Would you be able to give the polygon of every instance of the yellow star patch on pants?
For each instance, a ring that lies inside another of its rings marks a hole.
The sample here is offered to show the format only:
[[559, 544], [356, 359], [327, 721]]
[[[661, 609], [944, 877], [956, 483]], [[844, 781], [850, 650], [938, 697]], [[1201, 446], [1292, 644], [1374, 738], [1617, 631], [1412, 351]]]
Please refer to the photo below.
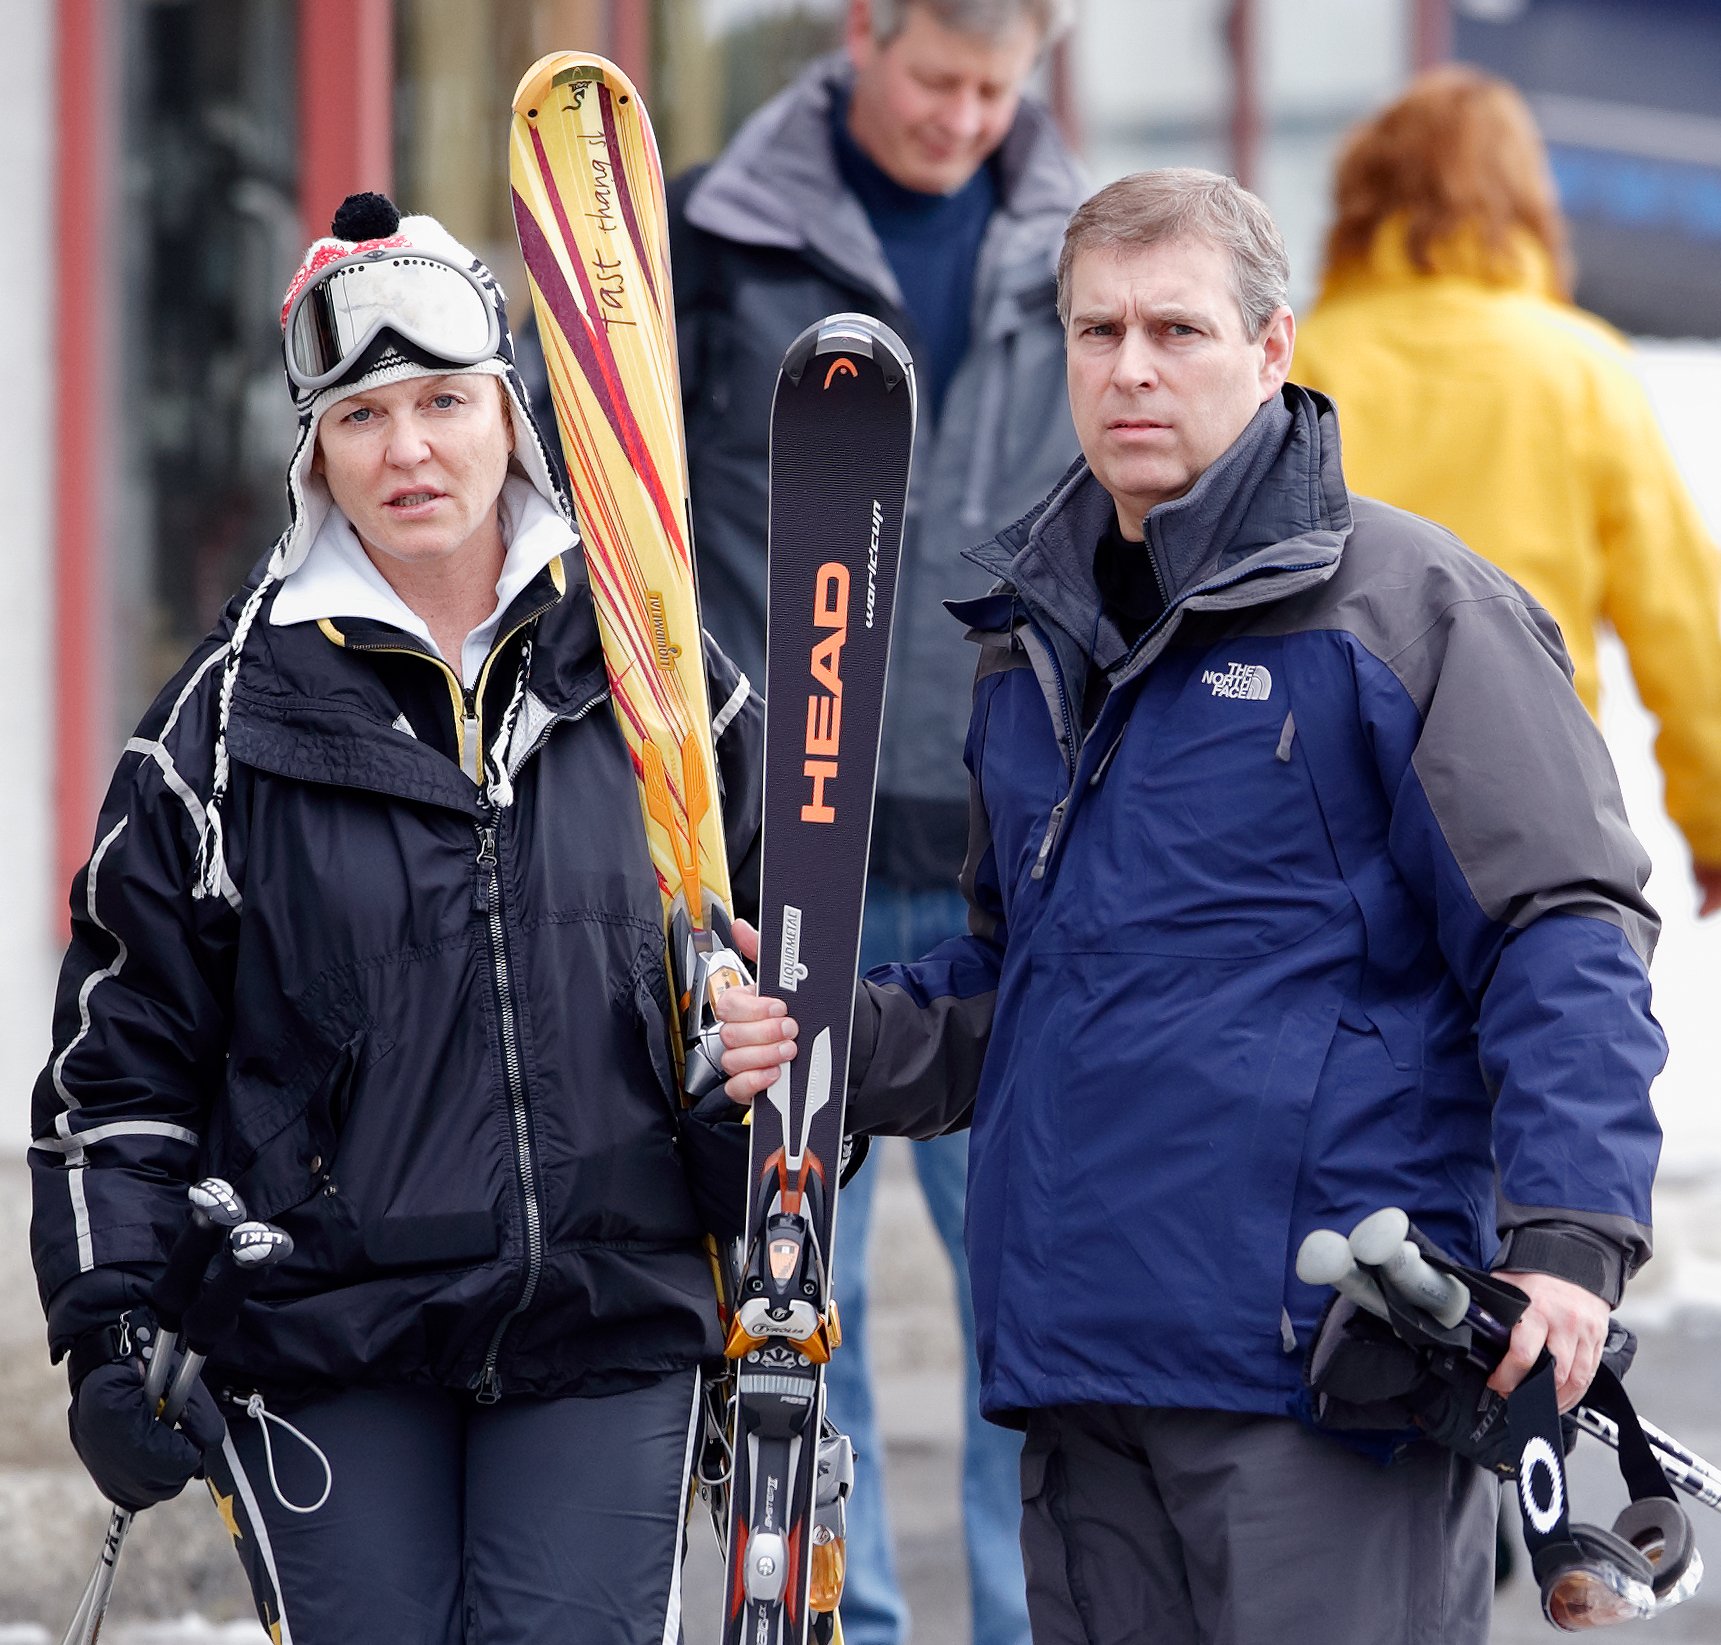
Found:
[[223, 1496], [212, 1479], [205, 1482], [222, 1521], [231, 1539], [236, 1542], [242, 1539], [242, 1533], [237, 1523], [233, 1508], [234, 1497], [230, 1494]]

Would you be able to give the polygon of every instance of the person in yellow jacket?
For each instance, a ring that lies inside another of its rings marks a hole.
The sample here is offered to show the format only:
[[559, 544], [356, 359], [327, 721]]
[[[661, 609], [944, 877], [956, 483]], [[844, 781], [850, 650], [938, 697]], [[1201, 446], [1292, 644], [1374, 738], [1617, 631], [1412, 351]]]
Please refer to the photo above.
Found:
[[1559, 622], [1574, 665], [1576, 688], [1593, 714], [1598, 707], [1597, 629], [1607, 622], [1623, 639], [1641, 697], [1660, 723], [1656, 743], [1668, 811], [1690, 845], [1704, 915], [1721, 909], [1721, 563], [1667, 446], [1622, 336], [1572, 303], [1566, 236], [1543, 143], [1526, 103], [1511, 85], [1470, 68], [1450, 65], [1424, 74], [1395, 103], [1351, 132], [1339, 158], [1322, 293], [1297, 333], [1292, 378], [1335, 399], [1344, 432], [1346, 473], [1354, 488], [1439, 522], [1526, 587]]

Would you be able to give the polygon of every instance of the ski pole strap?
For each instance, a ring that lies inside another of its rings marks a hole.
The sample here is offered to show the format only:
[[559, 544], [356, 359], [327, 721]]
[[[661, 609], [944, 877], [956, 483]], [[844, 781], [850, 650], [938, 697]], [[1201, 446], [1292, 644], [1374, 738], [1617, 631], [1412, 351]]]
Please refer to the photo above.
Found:
[[[245, 1402], [245, 1414], [260, 1423], [270, 1484], [277, 1501], [287, 1511], [302, 1515], [313, 1513], [322, 1507], [332, 1490], [332, 1468], [327, 1455], [311, 1438], [284, 1418], [267, 1410], [262, 1393], [253, 1392]], [[279, 1482], [269, 1429], [271, 1422], [291, 1435], [313, 1454], [322, 1468], [324, 1479], [322, 1491], [313, 1503], [306, 1505], [297, 1504], [288, 1499]]]

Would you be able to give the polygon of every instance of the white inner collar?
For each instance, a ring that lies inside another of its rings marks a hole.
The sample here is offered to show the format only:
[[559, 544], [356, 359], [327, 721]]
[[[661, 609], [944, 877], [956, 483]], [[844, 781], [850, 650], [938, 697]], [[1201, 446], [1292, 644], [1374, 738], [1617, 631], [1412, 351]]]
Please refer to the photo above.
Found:
[[[270, 611], [270, 623], [280, 626], [353, 617], [385, 623], [421, 640], [438, 656], [442, 654], [425, 622], [390, 585], [369, 557], [344, 513], [332, 506], [320, 525], [302, 564], [285, 578]], [[506, 608], [543, 569], [577, 542], [572, 528], [525, 477], [510, 472], [501, 490], [499, 515], [506, 552], [492, 613], [466, 636], [457, 669], [464, 687], [474, 688]]]

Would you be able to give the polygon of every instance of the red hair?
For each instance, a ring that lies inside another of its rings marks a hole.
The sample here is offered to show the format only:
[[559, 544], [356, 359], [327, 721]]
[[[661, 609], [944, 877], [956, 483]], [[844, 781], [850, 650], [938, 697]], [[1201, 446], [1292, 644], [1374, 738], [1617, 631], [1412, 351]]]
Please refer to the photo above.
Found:
[[1421, 74], [1398, 100], [1350, 132], [1340, 153], [1334, 182], [1335, 218], [1326, 241], [1327, 273], [1364, 262], [1380, 228], [1391, 218], [1402, 223], [1410, 263], [1425, 274], [1437, 271], [1435, 249], [1442, 241], [1468, 237], [1481, 257], [1484, 269], [1506, 278], [1520, 265], [1511, 242], [1526, 232], [1547, 255], [1560, 294], [1570, 297], [1571, 273], [1566, 231], [1543, 142], [1526, 101], [1511, 84], [1465, 65], [1448, 65]]

